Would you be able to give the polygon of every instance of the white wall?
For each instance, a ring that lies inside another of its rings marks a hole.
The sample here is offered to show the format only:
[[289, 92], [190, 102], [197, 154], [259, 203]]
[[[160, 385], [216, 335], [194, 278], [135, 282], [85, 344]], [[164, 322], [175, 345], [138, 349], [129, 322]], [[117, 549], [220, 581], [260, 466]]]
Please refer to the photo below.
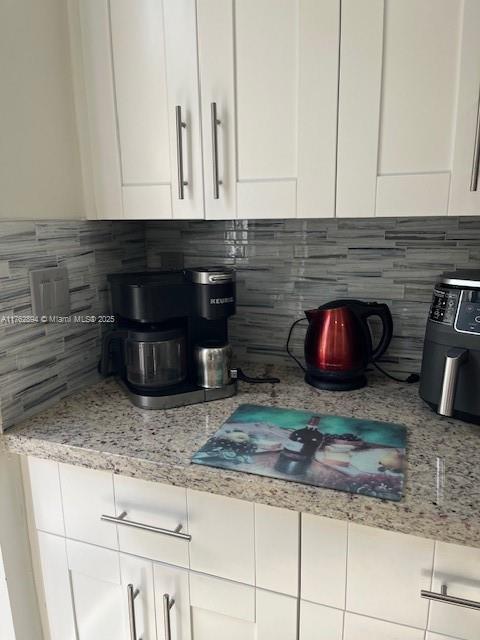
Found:
[[[4, 631], [0, 622], [0, 640], [43, 640], [39, 604], [35, 588], [31, 551], [28, 537], [26, 513], [20, 462], [19, 456], [2, 452], [0, 447], [0, 563], [2, 558], [6, 583], [3, 579], [0, 571], [0, 617], [10, 606], [11, 614], [6, 621], [8, 633], [12, 633], [11, 624], [12, 618], [15, 635], [3, 635]], [[7, 587], [8, 599], [4, 588]]]
[[12, 617], [11, 614], [10, 603], [2, 555], [0, 547], [0, 638], [3, 640], [15, 640], [15, 636]]
[[80, 161], [75, 119], [69, 40], [67, 0], [0, 0], [0, 216], [10, 218], [38, 218], [83, 217]]

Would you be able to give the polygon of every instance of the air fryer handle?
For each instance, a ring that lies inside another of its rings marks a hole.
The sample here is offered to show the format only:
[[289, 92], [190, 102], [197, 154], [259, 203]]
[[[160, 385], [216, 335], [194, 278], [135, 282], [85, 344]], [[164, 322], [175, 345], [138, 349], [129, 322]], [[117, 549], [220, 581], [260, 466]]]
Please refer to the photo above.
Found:
[[450, 348], [446, 355], [441, 393], [438, 405], [438, 414], [445, 416], [452, 416], [453, 412], [458, 374], [461, 365], [468, 360], [468, 351], [460, 348]]
[[391, 341], [393, 333], [393, 322], [390, 310], [387, 304], [374, 302], [367, 304], [359, 310], [365, 323], [368, 317], [376, 316], [381, 319], [383, 330], [380, 340], [376, 348], [371, 351], [370, 361], [373, 362], [382, 356], [388, 347]]
[[103, 336], [102, 345], [101, 359], [99, 365], [99, 372], [102, 376], [107, 377], [112, 373], [110, 370], [111, 346], [112, 341], [116, 339], [123, 339], [127, 337], [129, 331], [117, 329], [108, 332]]

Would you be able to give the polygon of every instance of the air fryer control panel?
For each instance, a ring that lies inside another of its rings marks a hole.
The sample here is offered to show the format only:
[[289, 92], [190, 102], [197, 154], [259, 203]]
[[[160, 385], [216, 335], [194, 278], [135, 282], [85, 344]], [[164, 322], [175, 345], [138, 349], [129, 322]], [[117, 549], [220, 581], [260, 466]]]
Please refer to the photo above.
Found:
[[478, 334], [480, 334], [480, 291], [474, 290], [463, 290], [460, 299], [459, 307], [454, 327], [457, 331]]
[[452, 326], [456, 331], [476, 334], [480, 334], [480, 290], [445, 289], [435, 288], [430, 309], [429, 319], [432, 321]]
[[460, 297], [461, 291], [453, 289], [440, 289], [434, 288], [433, 297], [430, 309], [429, 319], [441, 323], [453, 325], [456, 314], [458, 301]]

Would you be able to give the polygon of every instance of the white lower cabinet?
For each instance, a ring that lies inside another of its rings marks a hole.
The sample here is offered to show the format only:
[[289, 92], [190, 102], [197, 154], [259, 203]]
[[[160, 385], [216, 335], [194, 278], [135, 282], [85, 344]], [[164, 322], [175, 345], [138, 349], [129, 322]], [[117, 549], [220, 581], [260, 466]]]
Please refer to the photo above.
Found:
[[[440, 593], [445, 584], [449, 595], [480, 602], [480, 549], [470, 548], [253, 503], [247, 501], [45, 461], [28, 462], [27, 489], [32, 498], [33, 522], [37, 534], [45, 609], [49, 630], [46, 640], [132, 640], [134, 619], [136, 640], [365, 640], [480, 640], [480, 611], [421, 598], [421, 589]], [[110, 517], [110, 521], [101, 521], [102, 514]]]
[[171, 630], [172, 640], [261, 640], [294, 640], [297, 632], [297, 602], [296, 598], [201, 574], [181, 570], [163, 565], [154, 565], [156, 610], [157, 614], [158, 640], [168, 640], [167, 628]]
[[[432, 591], [441, 592], [442, 585], [446, 585], [448, 595], [480, 602], [480, 549], [474, 549], [458, 545], [437, 542], [436, 547]], [[430, 606], [430, 612], [428, 629], [437, 633], [465, 640], [478, 640], [480, 636], [480, 611], [463, 608], [447, 604], [432, 602]]]
[[102, 514], [113, 514], [115, 509], [114, 491], [112, 474], [107, 472], [88, 469], [64, 464], [59, 465], [65, 531], [66, 537], [114, 549], [118, 549], [118, 541], [115, 526], [101, 520]]
[[347, 612], [345, 615], [344, 633], [343, 640], [424, 640], [425, 631], [395, 624], [388, 622], [358, 615]]
[[198, 491], [188, 490], [187, 494], [189, 523], [189, 530], [192, 537], [190, 545], [190, 566], [192, 570], [206, 573], [248, 584], [255, 585], [254, 522], [254, 507], [253, 503]]
[[301, 595], [302, 599], [342, 610], [345, 609], [345, 599], [347, 556], [347, 541], [348, 523], [302, 513], [301, 564]]
[[300, 640], [342, 640], [343, 634], [344, 612], [340, 610], [327, 607], [302, 600], [300, 604]]
[[[188, 568], [189, 564], [188, 540], [168, 534], [177, 531], [188, 535], [188, 524], [186, 498], [186, 490], [182, 488], [120, 476], [114, 476], [116, 517], [123, 515], [127, 524], [117, 524], [119, 549], [120, 551]], [[141, 526], [149, 527], [154, 530], [143, 530]], [[136, 523], [140, 526], [129, 526], [130, 522]], [[115, 530], [115, 525], [111, 524], [111, 528]]]
[[346, 609], [352, 612], [422, 629], [426, 629], [428, 610], [428, 601], [419, 597], [421, 589], [430, 589], [434, 551], [434, 541], [359, 525], [350, 524], [348, 535], [347, 590]]

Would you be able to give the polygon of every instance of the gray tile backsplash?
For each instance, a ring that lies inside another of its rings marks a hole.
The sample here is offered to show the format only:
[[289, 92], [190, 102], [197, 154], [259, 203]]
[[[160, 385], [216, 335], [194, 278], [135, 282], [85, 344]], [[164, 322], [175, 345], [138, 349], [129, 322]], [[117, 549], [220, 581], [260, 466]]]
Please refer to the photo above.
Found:
[[[230, 336], [238, 359], [248, 361], [291, 362], [285, 352], [285, 342], [289, 327], [293, 320], [302, 316], [303, 311], [336, 298], [355, 298], [388, 302], [394, 318], [394, 337], [383, 360], [386, 370], [404, 373], [419, 371], [426, 318], [434, 282], [441, 272], [461, 268], [480, 268], [480, 217], [429, 217], [419, 218], [181, 222], [146, 222], [147, 264], [154, 269], [160, 267], [165, 254], [175, 251], [183, 251], [185, 266], [220, 263], [234, 266], [238, 270], [237, 314], [231, 321]], [[302, 353], [304, 329], [298, 328], [293, 344], [297, 353]]]
[[[480, 267], [480, 218], [434, 218], [180, 222], [62, 221], [0, 221], [0, 317], [31, 315], [29, 270], [64, 265], [68, 271], [72, 314], [98, 314], [108, 312], [109, 304], [106, 275], [112, 272], [171, 266], [183, 258], [185, 266], [221, 263], [235, 266], [238, 272], [238, 312], [231, 322], [231, 338], [238, 361], [289, 362], [284, 349], [288, 327], [305, 310], [338, 297], [354, 297], [388, 302], [393, 313], [395, 336], [383, 361], [391, 372], [409, 372], [419, 370], [424, 329], [433, 283], [442, 270]], [[100, 347], [101, 326], [80, 323], [11, 324], [0, 322], [0, 387], [1, 421], [4, 428], [44, 408], [71, 392], [95, 381]], [[299, 328], [294, 341], [296, 352], [301, 353], [304, 330]]]
[[21, 419], [48, 406], [61, 397], [94, 381], [97, 377], [96, 369], [100, 351], [101, 325], [80, 323], [9, 324], [6, 318], [32, 315], [29, 279], [29, 270], [56, 266], [67, 267], [68, 273], [72, 316], [106, 313], [109, 308], [106, 274], [117, 271], [142, 269], [145, 265], [144, 229], [141, 223], [132, 222], [86, 221], [68, 222], [58, 221], [38, 222], [22, 221], [16, 222], [0, 221], [0, 387], [1, 425], [5, 428]]

